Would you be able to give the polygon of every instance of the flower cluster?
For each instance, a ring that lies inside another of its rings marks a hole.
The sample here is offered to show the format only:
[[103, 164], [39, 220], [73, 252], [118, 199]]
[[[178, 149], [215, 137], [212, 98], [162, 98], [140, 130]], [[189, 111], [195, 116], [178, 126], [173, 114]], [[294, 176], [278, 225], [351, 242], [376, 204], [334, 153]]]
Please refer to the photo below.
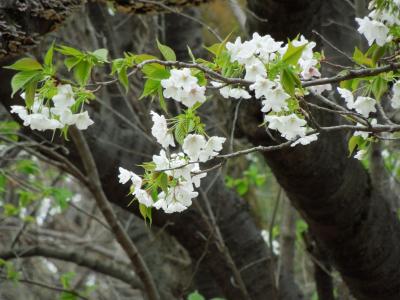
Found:
[[296, 114], [291, 114], [289, 115], [284, 115], [280, 116], [276, 115], [266, 115], [264, 119], [270, 129], [276, 130], [280, 132], [282, 137], [286, 138], [288, 140], [296, 140], [290, 145], [293, 147], [297, 145], [297, 144], [306, 145], [318, 139], [318, 134], [307, 135], [307, 128], [305, 127], [307, 123], [304, 119], [299, 118]]
[[180, 70], [178, 69], [171, 69], [171, 76], [167, 79], [162, 80], [161, 84], [164, 89], [163, 94], [165, 98], [171, 98], [177, 101], [190, 108], [198, 102], [203, 104], [206, 100], [205, 91], [206, 88], [198, 84], [198, 79], [194, 76], [192, 76], [189, 68], [184, 68]]
[[[249, 89], [254, 91], [255, 97], [261, 101], [262, 107], [261, 111], [267, 114], [265, 118], [269, 129], [278, 130], [285, 139], [292, 140], [298, 139], [300, 140], [292, 145], [300, 144], [305, 145], [317, 140], [317, 135], [306, 136], [306, 121], [297, 116], [289, 106], [289, 102], [292, 98], [295, 103], [297, 101], [283, 89], [279, 74], [270, 76], [269, 65], [277, 62], [280, 58], [284, 57], [286, 52], [295, 48], [301, 49], [301, 55], [297, 62], [297, 66], [300, 76], [305, 80], [321, 77], [318, 67], [319, 61], [314, 57], [313, 48], [317, 45], [313, 42], [310, 42], [303, 36], [290, 42], [290, 44], [286, 44], [276, 41], [269, 35], [261, 36], [257, 33], [254, 33], [251, 40], [242, 42], [240, 37], [233, 43], [228, 42], [226, 47], [230, 56], [231, 62], [236, 62], [245, 67], [245, 74], [244, 79], [255, 83], [250, 85]], [[221, 83], [211, 83], [215, 86], [221, 86], [220, 91], [221, 95], [226, 98], [230, 97], [247, 99], [251, 97], [249, 93], [243, 89], [239, 87], [234, 88], [229, 86], [223, 87]], [[331, 89], [330, 84], [313, 88], [315, 92], [321, 93], [325, 90]]]
[[[225, 138], [213, 136], [207, 140], [203, 135], [197, 134], [189, 134], [184, 138], [182, 146], [183, 152], [179, 152], [170, 154], [170, 146], [175, 147], [175, 142], [166, 118], [152, 111], [151, 113], [153, 122], [152, 133], [162, 148], [159, 155], [153, 155], [151, 173], [143, 179], [134, 173], [123, 168], [120, 168], [119, 181], [124, 184], [131, 180], [131, 194], [137, 199], [139, 203], [147, 207], [153, 207], [157, 209], [161, 209], [166, 213], [180, 212], [188, 208], [192, 203], [192, 199], [197, 197], [198, 193], [194, 189], [200, 187], [200, 181], [208, 174], [200, 169], [199, 162], [205, 162], [216, 156], [222, 149]], [[152, 182], [153, 178], [165, 178], [166, 182], [160, 185], [160, 189], [156, 190], [157, 194], [153, 195], [154, 182]]]
[[360, 114], [365, 117], [369, 116], [371, 112], [376, 112], [376, 110], [375, 106], [376, 102], [374, 98], [369, 97], [359, 96], [354, 101], [354, 97], [352, 92], [346, 89], [341, 88], [337, 88], [338, 91], [342, 98], [344, 98], [346, 105], [349, 109], [353, 109]]
[[[43, 98], [38, 95], [35, 96], [33, 104], [30, 109], [24, 106], [15, 105], [11, 107], [11, 112], [16, 114], [24, 121], [23, 126], [28, 126], [33, 130], [39, 130], [39, 131], [60, 129], [70, 125], [76, 125], [77, 129], [84, 130], [94, 123], [90, 118], [87, 111], [80, 112], [75, 114], [71, 111], [71, 107], [75, 104], [74, 93], [71, 85], [67, 84], [65, 85], [59, 85], [57, 88], [57, 94], [52, 97], [52, 107], [50, 101], [45, 102]], [[25, 98], [24, 92], [21, 97]]]
[[391, 5], [387, 5], [383, 7], [378, 6], [377, 1], [371, 1], [369, 5], [370, 12], [369, 15], [362, 18], [356, 18], [356, 20], [359, 25], [358, 31], [365, 36], [370, 46], [375, 42], [378, 46], [382, 46], [393, 39], [393, 37], [390, 33], [390, 28], [395, 25], [400, 25], [400, 3], [398, 0], [394, 0]]

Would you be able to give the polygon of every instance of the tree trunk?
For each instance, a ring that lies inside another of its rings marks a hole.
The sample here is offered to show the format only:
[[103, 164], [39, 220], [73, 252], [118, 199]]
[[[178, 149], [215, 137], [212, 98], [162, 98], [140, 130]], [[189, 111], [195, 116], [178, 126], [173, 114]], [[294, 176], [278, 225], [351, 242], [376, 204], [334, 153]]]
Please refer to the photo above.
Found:
[[[400, 275], [398, 268], [400, 261], [400, 225], [397, 217], [392, 211], [382, 195], [372, 187], [369, 174], [356, 159], [348, 158], [347, 142], [348, 136], [342, 132], [331, 134], [321, 134], [317, 142], [308, 146], [302, 146], [275, 152], [271, 152], [264, 155], [275, 175], [291, 201], [307, 222], [313, 235], [317, 238], [354, 295], [359, 299], [398, 299], [400, 295]], [[269, 25], [258, 22], [250, 22], [251, 31], [270, 32], [275, 38], [293, 37], [297, 31], [308, 34], [311, 27], [318, 30], [322, 7], [320, 1], [269, 1], [249, 1], [250, 8], [256, 9], [258, 16], [269, 19]], [[267, 145], [273, 143], [263, 129], [257, 128], [258, 123], [254, 119], [263, 119], [257, 107], [253, 107], [242, 114], [242, 130], [255, 145]], [[318, 121], [323, 124], [337, 124], [338, 120], [328, 115], [320, 115]], [[274, 15], [279, 16], [279, 20], [274, 21]], [[335, 19], [334, 14], [329, 17]], [[282, 21], [288, 25], [283, 26]]]

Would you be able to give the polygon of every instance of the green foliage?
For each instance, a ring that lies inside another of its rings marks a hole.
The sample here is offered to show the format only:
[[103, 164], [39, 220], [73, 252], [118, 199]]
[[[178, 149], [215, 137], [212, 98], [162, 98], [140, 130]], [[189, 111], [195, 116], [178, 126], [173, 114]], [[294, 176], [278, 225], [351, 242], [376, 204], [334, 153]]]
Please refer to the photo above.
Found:
[[0, 260], [0, 269], [3, 268], [5, 269], [7, 279], [16, 282], [18, 282], [21, 276], [21, 274], [20, 272], [16, 270], [15, 265], [11, 262], [1, 259]]
[[143, 91], [139, 99], [143, 99], [145, 97], [158, 93], [158, 91], [161, 86], [161, 85], [160, 81], [151, 79], [147, 79], [145, 82], [144, 86]]
[[[189, 295], [188, 296], [187, 300], [207, 300], [197, 291], [194, 292]], [[225, 300], [222, 298], [216, 297], [218, 298], [213, 298], [209, 300]]]
[[348, 145], [349, 157], [352, 156], [355, 151], [362, 149], [366, 145], [366, 141], [360, 136], [352, 136], [349, 140]]
[[371, 58], [370, 58], [365, 54], [363, 54], [356, 46], [353, 55], [353, 60], [359, 64], [364, 65], [370, 67], [374, 66], [373, 65], [373, 62]]
[[[12, 96], [14, 96], [16, 92], [29, 85], [30, 84], [34, 85], [33, 84], [42, 78], [42, 72], [38, 70], [32, 70], [28, 71], [22, 71], [14, 75], [11, 81], [12, 91]], [[31, 99], [27, 99], [27, 107], [29, 108], [31, 107], [33, 102]]]
[[289, 42], [288, 44], [288, 48], [284, 55], [283, 54], [282, 61], [285, 63], [291, 65], [296, 65], [301, 57], [302, 54], [304, 50], [307, 46], [307, 44], [302, 45], [297, 47], [293, 46], [292, 42]]
[[83, 52], [71, 47], [65, 46], [58, 46], [55, 50], [67, 57], [64, 61], [65, 65], [69, 71], [73, 70], [74, 77], [77, 82], [80, 86], [84, 86], [88, 83], [92, 70], [94, 66], [102, 65], [108, 62], [107, 58], [108, 56], [108, 49], [99, 49], [92, 52], [88, 51], [87, 52]]
[[72, 193], [69, 189], [57, 187], [50, 187], [48, 191], [49, 195], [52, 196], [55, 201], [57, 205], [61, 210], [66, 210], [64, 209], [68, 208], [68, 203], [71, 199], [73, 195]]
[[[69, 290], [72, 288], [71, 282], [76, 275], [74, 272], [69, 272], [62, 274], [60, 278], [60, 281], [64, 289]], [[60, 294], [60, 300], [76, 300], [78, 299], [76, 295], [72, 293], [65, 291]]]
[[161, 44], [157, 39], [157, 46], [161, 53], [165, 59], [165, 60], [170, 61], [176, 61], [176, 55], [174, 51], [169, 47], [168, 46]]
[[200, 117], [196, 115], [196, 109], [201, 105], [196, 105], [191, 108], [186, 110], [184, 113], [177, 116], [172, 120], [174, 124], [172, 128], [174, 129], [174, 135], [176, 140], [179, 144], [183, 144], [183, 141], [188, 134], [194, 132], [198, 134], [205, 135], [204, 125], [201, 121]]
[[371, 86], [371, 90], [374, 96], [377, 101], [380, 101], [382, 96], [385, 94], [388, 89], [388, 83], [382, 74], [378, 76], [376, 76], [372, 81]]
[[230, 188], [235, 189], [238, 194], [242, 196], [246, 195], [248, 192], [250, 187], [254, 186], [255, 187], [259, 187], [263, 186], [266, 180], [266, 174], [261, 171], [257, 163], [252, 163], [243, 173], [243, 177], [239, 178], [234, 178], [230, 176], [225, 176], [225, 184]]
[[294, 70], [294, 69], [288, 66], [282, 69], [281, 74], [281, 82], [282, 86], [287, 93], [292, 96], [294, 96], [296, 87], [300, 87], [301, 83], [299, 78], [297, 74]]

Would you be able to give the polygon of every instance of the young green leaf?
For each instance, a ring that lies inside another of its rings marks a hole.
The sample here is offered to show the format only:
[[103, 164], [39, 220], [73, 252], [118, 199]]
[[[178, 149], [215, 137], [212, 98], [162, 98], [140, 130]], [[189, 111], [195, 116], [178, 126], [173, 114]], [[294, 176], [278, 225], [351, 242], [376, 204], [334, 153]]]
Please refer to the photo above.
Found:
[[53, 42], [48, 50], [45, 55], [44, 59], [44, 63], [46, 66], [50, 66], [52, 65], [54, 49], [54, 42]]
[[303, 51], [307, 45], [307, 44], [301, 46], [295, 47], [297, 46], [293, 46], [292, 42], [289, 42], [288, 47], [288, 48], [282, 58], [282, 61], [288, 64], [292, 65], [296, 65], [298, 62], [301, 56]]
[[33, 106], [34, 102], [35, 95], [37, 87], [37, 80], [31, 80], [25, 87], [25, 102], [27, 107], [30, 108]]
[[168, 113], [166, 102], [163, 94], [163, 90], [161, 86], [161, 84], [158, 89], [158, 96], [161, 108], [167, 113]]
[[367, 55], [362, 53], [356, 46], [353, 55], [353, 60], [359, 64], [364, 65], [369, 67], [373, 67], [373, 62], [371, 58], [367, 57]]
[[281, 82], [282, 86], [287, 93], [292, 96], [294, 96], [295, 92], [295, 88], [301, 84], [299, 79], [297, 75], [288, 67], [282, 69], [281, 74]]
[[125, 89], [126, 93], [128, 92], [129, 88], [129, 79], [128, 81], [127, 70], [125, 66], [118, 71], [118, 78], [120, 82]]
[[157, 39], [157, 46], [164, 58], [169, 61], [176, 61], [176, 55], [174, 51], [169, 47], [165, 45], [161, 44]]
[[96, 57], [99, 62], [103, 62], [103, 63], [108, 61], [107, 59], [108, 55], [108, 51], [109, 50], [101, 48], [103, 49], [94, 50], [96, 51], [92, 52], [92, 55]]
[[18, 73], [14, 75], [11, 81], [12, 91], [12, 97], [19, 90], [29, 83], [31, 80], [38, 79], [40, 78], [41, 72], [38, 70], [34, 70], [30, 71], [23, 71]]
[[139, 99], [141, 99], [148, 96], [153, 94], [157, 92], [158, 89], [161, 85], [160, 81], [151, 79], [147, 79], [144, 86], [143, 92]]
[[57, 51], [62, 54], [67, 56], [71, 56], [78, 57], [82, 58], [84, 55], [82, 52], [74, 48], [66, 46], [61, 46], [57, 48], [56, 47], [56, 52]]
[[371, 87], [372, 92], [374, 95], [377, 101], [380, 101], [381, 98], [387, 90], [388, 88], [388, 84], [386, 80], [381, 76], [377, 76], [373, 81]]
[[81, 61], [75, 66], [74, 71], [74, 76], [78, 83], [82, 86], [83, 86], [87, 83], [91, 73], [92, 66], [89, 62], [85, 61]]
[[200, 294], [196, 291], [192, 293], [188, 296], [187, 300], [205, 300], [205, 298]]
[[358, 148], [364, 144], [364, 141], [362, 137], [360, 136], [352, 136], [349, 140], [348, 144], [349, 156], [350, 157], [354, 152]]
[[9, 66], [4, 67], [4, 68], [16, 70], [21, 71], [31, 71], [42, 70], [43, 68], [41, 64], [36, 60], [32, 58], [23, 58], [17, 61], [13, 64]]
[[72, 71], [70, 70], [77, 65], [82, 59], [78, 57], [69, 57], [64, 60], [64, 65], [67, 67], [68, 71]]

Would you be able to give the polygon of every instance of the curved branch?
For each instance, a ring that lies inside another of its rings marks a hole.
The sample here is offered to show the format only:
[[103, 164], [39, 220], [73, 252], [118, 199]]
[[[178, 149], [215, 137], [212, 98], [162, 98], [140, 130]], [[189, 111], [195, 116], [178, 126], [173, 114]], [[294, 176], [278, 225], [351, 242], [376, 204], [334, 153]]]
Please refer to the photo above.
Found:
[[19, 258], [38, 257], [52, 258], [74, 263], [80, 266], [88, 268], [94, 271], [120, 280], [128, 284], [134, 289], [143, 289], [143, 286], [136, 276], [132, 274], [131, 270], [122, 265], [111, 260], [100, 259], [91, 254], [87, 254], [81, 251], [77, 252], [76, 249], [65, 249], [67, 248], [60, 249], [49, 246], [38, 245], [31, 247], [26, 247], [15, 248], [11, 250], [0, 251], [0, 258], [7, 260]]

